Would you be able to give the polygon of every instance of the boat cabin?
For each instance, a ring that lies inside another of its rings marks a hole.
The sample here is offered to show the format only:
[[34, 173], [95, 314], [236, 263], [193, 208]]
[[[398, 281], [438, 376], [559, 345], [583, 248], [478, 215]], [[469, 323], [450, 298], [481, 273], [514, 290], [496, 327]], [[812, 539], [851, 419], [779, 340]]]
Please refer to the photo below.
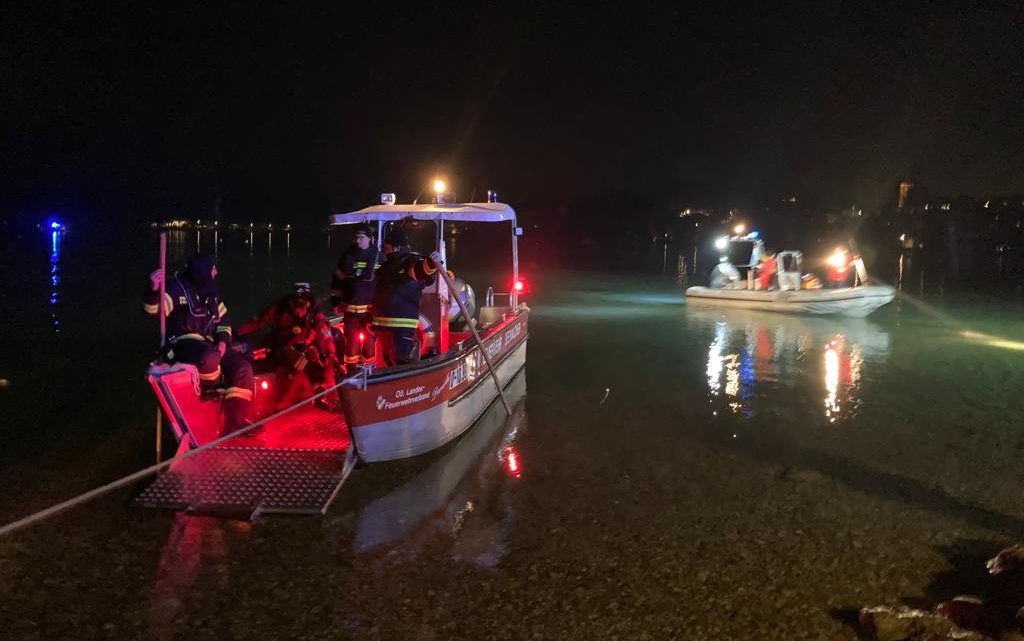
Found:
[[[522, 228], [518, 226], [515, 212], [509, 205], [498, 202], [474, 203], [400, 205], [395, 203], [394, 194], [382, 194], [382, 204], [347, 213], [332, 215], [329, 221], [333, 225], [369, 224], [375, 229], [378, 249], [383, 248], [383, 241], [392, 226], [399, 225], [412, 230], [413, 251], [425, 255], [437, 250], [448, 267], [447, 252], [446, 223], [460, 224], [471, 223], [496, 223], [508, 225], [510, 233], [511, 279], [495, 291], [494, 285], [489, 285], [483, 305], [478, 310], [477, 326], [483, 329], [499, 321], [518, 305], [524, 286], [519, 274], [518, 239], [522, 234]], [[451, 331], [450, 320], [459, 312], [444, 281], [440, 276], [434, 283], [424, 289], [421, 303], [420, 342], [423, 355], [447, 353], [454, 345], [469, 340], [469, 331]], [[475, 298], [474, 289], [466, 283], [467, 287], [460, 293], [464, 300]]]

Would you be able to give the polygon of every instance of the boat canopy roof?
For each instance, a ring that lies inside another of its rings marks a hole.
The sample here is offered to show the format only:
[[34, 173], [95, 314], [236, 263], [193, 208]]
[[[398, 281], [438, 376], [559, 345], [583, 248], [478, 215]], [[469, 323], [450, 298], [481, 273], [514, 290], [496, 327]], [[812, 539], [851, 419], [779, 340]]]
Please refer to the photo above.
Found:
[[348, 213], [341, 213], [330, 216], [329, 223], [335, 225], [342, 225], [378, 221], [397, 221], [408, 218], [419, 220], [466, 222], [515, 222], [516, 214], [512, 207], [506, 204], [495, 202], [486, 203], [389, 205], [376, 205]]

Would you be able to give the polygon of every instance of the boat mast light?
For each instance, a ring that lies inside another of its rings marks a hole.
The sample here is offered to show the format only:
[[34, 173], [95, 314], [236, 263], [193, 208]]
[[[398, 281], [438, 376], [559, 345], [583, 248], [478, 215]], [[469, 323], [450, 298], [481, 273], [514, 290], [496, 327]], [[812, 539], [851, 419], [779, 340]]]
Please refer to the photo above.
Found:
[[395, 193], [381, 193], [381, 205], [396, 205], [397, 197]]
[[433, 189], [436, 195], [435, 202], [440, 205], [444, 203], [447, 186], [445, 181], [441, 179], [435, 179], [433, 182]]

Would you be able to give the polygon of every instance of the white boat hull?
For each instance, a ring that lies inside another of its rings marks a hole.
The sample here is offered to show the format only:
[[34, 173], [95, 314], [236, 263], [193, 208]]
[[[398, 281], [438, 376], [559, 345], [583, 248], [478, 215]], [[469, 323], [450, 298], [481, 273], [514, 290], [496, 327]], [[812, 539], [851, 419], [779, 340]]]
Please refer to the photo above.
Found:
[[838, 315], [863, 318], [895, 298], [895, 288], [883, 285], [868, 285], [852, 288], [805, 290], [771, 291], [731, 289], [714, 289], [706, 287], [691, 287], [686, 290], [688, 305], [712, 305], [731, 308], [801, 314], [826, 315]]
[[[474, 424], [497, 397], [498, 391], [476, 346], [454, 358], [425, 369], [414, 369], [394, 375], [384, 372], [378, 377], [370, 378], [365, 388], [345, 387], [342, 391], [347, 422], [360, 457], [366, 463], [411, 457], [438, 448], [458, 437]], [[525, 366], [527, 346], [527, 313], [518, 312], [482, 338], [503, 387]]]

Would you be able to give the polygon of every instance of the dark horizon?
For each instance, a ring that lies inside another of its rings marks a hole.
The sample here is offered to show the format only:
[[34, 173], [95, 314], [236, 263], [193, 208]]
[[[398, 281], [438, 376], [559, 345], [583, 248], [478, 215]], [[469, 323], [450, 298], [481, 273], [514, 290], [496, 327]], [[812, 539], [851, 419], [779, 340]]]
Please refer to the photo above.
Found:
[[635, 2], [626, 10], [579, 10], [545, 6], [434, 8], [428, 12], [394, 8], [261, 12], [206, 9], [125, 11], [37, 5], [9, 15], [0, 69], [5, 87], [0, 150], [0, 216], [50, 209], [127, 220], [210, 215], [219, 196], [227, 219], [242, 214], [259, 220], [309, 222], [321, 214], [373, 204], [383, 190], [409, 201], [438, 173], [449, 178], [461, 199], [493, 189], [519, 208], [558, 217], [578, 203], [606, 196], [640, 199], [666, 211], [695, 202], [752, 205], [795, 195], [805, 202], [879, 208], [902, 177], [948, 197], [1024, 192], [1024, 113], [1016, 105], [1024, 90], [1024, 54], [1014, 38], [1024, 22], [1022, 8], [849, 7], [836, 3], [770, 11], [757, 7], [673, 8]]

